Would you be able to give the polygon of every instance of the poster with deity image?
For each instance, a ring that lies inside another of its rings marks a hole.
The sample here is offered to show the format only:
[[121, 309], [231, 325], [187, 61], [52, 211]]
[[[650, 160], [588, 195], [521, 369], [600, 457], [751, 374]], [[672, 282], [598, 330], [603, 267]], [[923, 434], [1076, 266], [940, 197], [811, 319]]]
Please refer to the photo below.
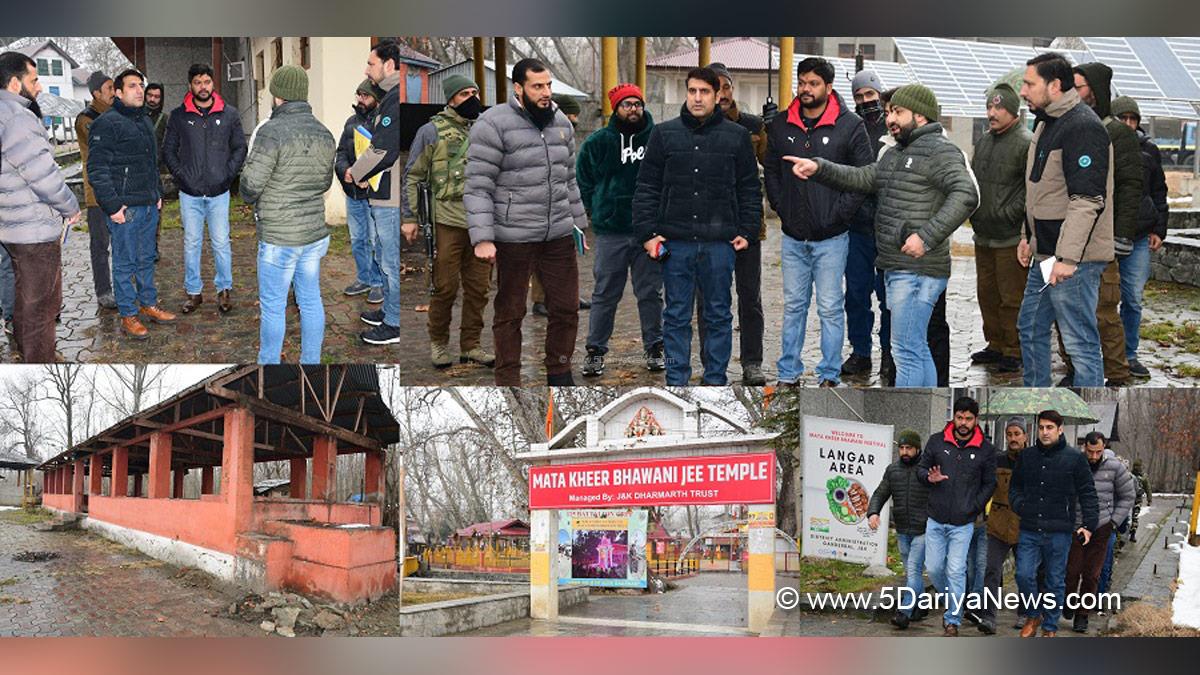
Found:
[[648, 513], [645, 509], [615, 509], [611, 510], [582, 510], [560, 511], [557, 566], [560, 584], [584, 584], [594, 586], [622, 588], [645, 588], [647, 584], [647, 566], [645, 553]]

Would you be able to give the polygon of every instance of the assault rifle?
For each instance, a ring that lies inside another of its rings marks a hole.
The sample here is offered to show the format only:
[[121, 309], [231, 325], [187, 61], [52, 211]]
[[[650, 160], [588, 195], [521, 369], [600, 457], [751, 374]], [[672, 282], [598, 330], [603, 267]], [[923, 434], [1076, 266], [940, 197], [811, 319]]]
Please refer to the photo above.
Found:
[[431, 297], [434, 291], [434, 263], [437, 251], [436, 244], [435, 211], [435, 203], [431, 185], [427, 182], [419, 182], [418, 187], [418, 196], [417, 211], [418, 221], [425, 244], [425, 250], [427, 258], [427, 271], [428, 287]]

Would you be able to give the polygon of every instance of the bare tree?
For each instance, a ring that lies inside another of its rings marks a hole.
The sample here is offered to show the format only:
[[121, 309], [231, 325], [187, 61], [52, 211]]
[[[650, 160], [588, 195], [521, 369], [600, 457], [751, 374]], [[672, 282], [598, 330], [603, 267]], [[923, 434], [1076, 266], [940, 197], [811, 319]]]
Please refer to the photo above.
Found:
[[109, 369], [113, 377], [108, 392], [98, 392], [102, 399], [123, 418], [132, 415], [142, 410], [150, 392], [160, 392], [163, 384], [163, 378], [167, 371], [165, 366], [138, 364], [140, 365], [110, 365]]
[[0, 391], [0, 425], [6, 435], [13, 435], [17, 437], [17, 443], [23, 446], [24, 455], [31, 459], [39, 459], [41, 455], [40, 447], [45, 439], [45, 430], [41, 420], [39, 381], [35, 377], [24, 375], [6, 381]]
[[75, 444], [74, 432], [80, 401], [80, 391], [83, 387], [82, 366], [78, 364], [50, 364], [43, 367], [49, 384], [46, 399], [55, 403], [63, 414], [64, 422], [56, 434], [61, 438], [63, 449], [71, 449]]

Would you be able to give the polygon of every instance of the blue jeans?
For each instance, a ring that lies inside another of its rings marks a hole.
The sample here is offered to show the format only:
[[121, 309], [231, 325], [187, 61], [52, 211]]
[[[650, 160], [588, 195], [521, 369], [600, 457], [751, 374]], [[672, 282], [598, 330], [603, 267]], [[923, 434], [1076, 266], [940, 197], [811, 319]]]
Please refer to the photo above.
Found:
[[974, 532], [974, 524], [957, 525], [943, 524], [929, 518], [926, 525], [925, 540], [926, 565], [933, 583], [939, 593], [948, 593], [950, 597], [943, 619], [944, 624], [960, 625], [966, 597], [967, 558]]
[[157, 305], [157, 290], [155, 284], [155, 262], [157, 258], [157, 230], [160, 214], [156, 205], [126, 207], [125, 223], [115, 223], [110, 216], [107, 220], [111, 239], [113, 281], [114, 293], [120, 315], [126, 317], [138, 315], [139, 307], [152, 307]]
[[1073, 385], [1079, 387], [1101, 387], [1104, 381], [1101, 347], [1096, 308], [1099, 297], [1100, 278], [1107, 262], [1091, 262], [1081, 263], [1072, 277], [1053, 286], [1046, 286], [1036, 260], [1030, 266], [1025, 292], [1018, 318], [1018, 329], [1022, 353], [1024, 387], [1048, 387], [1052, 385], [1050, 346], [1051, 324], [1057, 321], [1066, 352], [1070, 357], [1075, 371]]
[[885, 275], [888, 303], [891, 316], [891, 347], [896, 369], [896, 387], [937, 387], [937, 372], [928, 343], [928, 326], [939, 297], [948, 286], [948, 279], [929, 276], [906, 271], [887, 271]]
[[231, 253], [229, 213], [230, 192], [226, 192], [214, 197], [193, 196], [179, 192], [181, 218], [184, 232], [184, 285], [186, 294], [195, 295], [202, 293], [203, 285], [200, 273], [204, 228], [207, 221], [214, 262], [214, 287], [217, 292], [232, 289]]
[[[848, 251], [845, 273], [846, 282], [845, 297], [846, 329], [853, 355], [870, 357], [872, 350], [872, 334], [875, 317], [871, 301], [873, 291], [882, 309], [886, 309], [886, 298], [882, 274], [874, 267], [877, 254], [874, 235], [850, 231]], [[880, 326], [880, 341], [883, 348], [889, 348], [888, 331], [891, 327], [881, 319]]]
[[[905, 570], [906, 586], [913, 592], [914, 602], [918, 600], [924, 591], [923, 572], [926, 555], [925, 535], [912, 535], [897, 533], [897, 542]], [[899, 610], [911, 618], [916, 609], [915, 605]]]
[[820, 319], [820, 342], [822, 357], [815, 371], [821, 380], [839, 383], [841, 352], [845, 331], [843, 281], [846, 265], [849, 235], [844, 233], [838, 236], [821, 241], [803, 241], [782, 234], [782, 270], [784, 301], [784, 311], [782, 337], [782, 352], [777, 364], [779, 382], [795, 383], [803, 373], [802, 352], [806, 335], [808, 311], [815, 286], [818, 315]]
[[352, 253], [356, 264], [357, 281], [372, 288], [381, 287], [383, 282], [376, 242], [378, 237], [369, 201], [365, 199], [356, 199], [346, 196], [347, 221]]
[[371, 212], [376, 228], [376, 254], [383, 280], [384, 303], [382, 308], [384, 313], [383, 323], [393, 327], [399, 327], [400, 313], [400, 209], [393, 206], [371, 206]]
[[294, 287], [296, 301], [300, 311], [301, 341], [300, 364], [319, 364], [325, 328], [325, 316], [321, 294], [320, 275], [321, 260], [327, 252], [330, 241], [329, 236], [305, 246], [288, 247], [259, 242], [257, 264], [260, 307], [260, 349], [258, 364], [279, 364], [286, 327], [286, 308], [289, 287]]
[[1106, 593], [1110, 584], [1114, 557], [1115, 545], [1118, 535], [1117, 531], [1114, 529], [1109, 538], [1105, 561], [1102, 567], [1097, 590], [1099, 594]]
[[[1044, 631], [1057, 631], [1058, 622], [1065, 601], [1067, 561], [1073, 539], [1072, 532], [1034, 532], [1021, 529], [1016, 552], [1016, 579], [1021, 597], [1021, 616], [1028, 618], [1042, 618], [1041, 626]], [[1040, 592], [1052, 593], [1055, 599], [1054, 607], [1040, 603]], [[1043, 586], [1039, 589], [1038, 578], [1039, 567], [1043, 568]]]
[[588, 353], [606, 354], [614, 325], [615, 315], [625, 289], [627, 278], [631, 278], [633, 293], [637, 303], [643, 349], [648, 350], [663, 342], [662, 316], [663, 312], [663, 265], [648, 257], [638, 237], [620, 234], [597, 234], [592, 242], [594, 288], [591, 298], [586, 345]]
[[987, 566], [987, 553], [988, 549], [986, 525], [976, 523], [970, 543], [967, 561], [967, 592], [976, 594], [981, 603], [984, 587], [984, 579]]
[[4, 246], [0, 246], [0, 311], [2, 311], [3, 319], [11, 321], [13, 316], [15, 301], [15, 276], [10, 255]]
[[706, 336], [700, 353], [704, 370], [703, 384], [725, 385], [732, 344], [732, 278], [736, 253], [729, 243], [722, 241], [710, 242], [671, 240], [666, 243], [669, 254], [662, 264], [665, 301], [663, 316], [663, 336], [667, 386], [687, 386], [692, 373], [691, 360], [692, 326], [691, 319], [697, 285], [703, 297], [702, 317], [706, 327]]
[[1141, 320], [1143, 291], [1151, 273], [1150, 262], [1149, 237], [1147, 236], [1134, 241], [1132, 252], [1125, 256], [1118, 256], [1121, 295], [1120, 314], [1125, 336], [1125, 349], [1127, 360], [1135, 360], [1139, 341], [1139, 332]]

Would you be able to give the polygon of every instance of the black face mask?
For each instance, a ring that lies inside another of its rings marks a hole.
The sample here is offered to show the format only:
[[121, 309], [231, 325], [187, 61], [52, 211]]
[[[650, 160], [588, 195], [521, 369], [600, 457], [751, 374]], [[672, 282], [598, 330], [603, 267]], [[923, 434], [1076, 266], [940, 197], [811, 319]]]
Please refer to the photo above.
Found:
[[883, 117], [883, 108], [878, 100], [869, 101], [856, 105], [856, 112], [862, 117], [872, 123], [876, 123]]
[[457, 106], [451, 106], [452, 110], [465, 119], [472, 120], [476, 119], [482, 111], [482, 103], [478, 96], [471, 96], [464, 100]]
[[524, 108], [530, 115], [535, 125], [540, 130], [544, 129], [552, 123], [555, 117], [557, 111], [551, 106], [542, 108], [522, 94], [521, 99]]

